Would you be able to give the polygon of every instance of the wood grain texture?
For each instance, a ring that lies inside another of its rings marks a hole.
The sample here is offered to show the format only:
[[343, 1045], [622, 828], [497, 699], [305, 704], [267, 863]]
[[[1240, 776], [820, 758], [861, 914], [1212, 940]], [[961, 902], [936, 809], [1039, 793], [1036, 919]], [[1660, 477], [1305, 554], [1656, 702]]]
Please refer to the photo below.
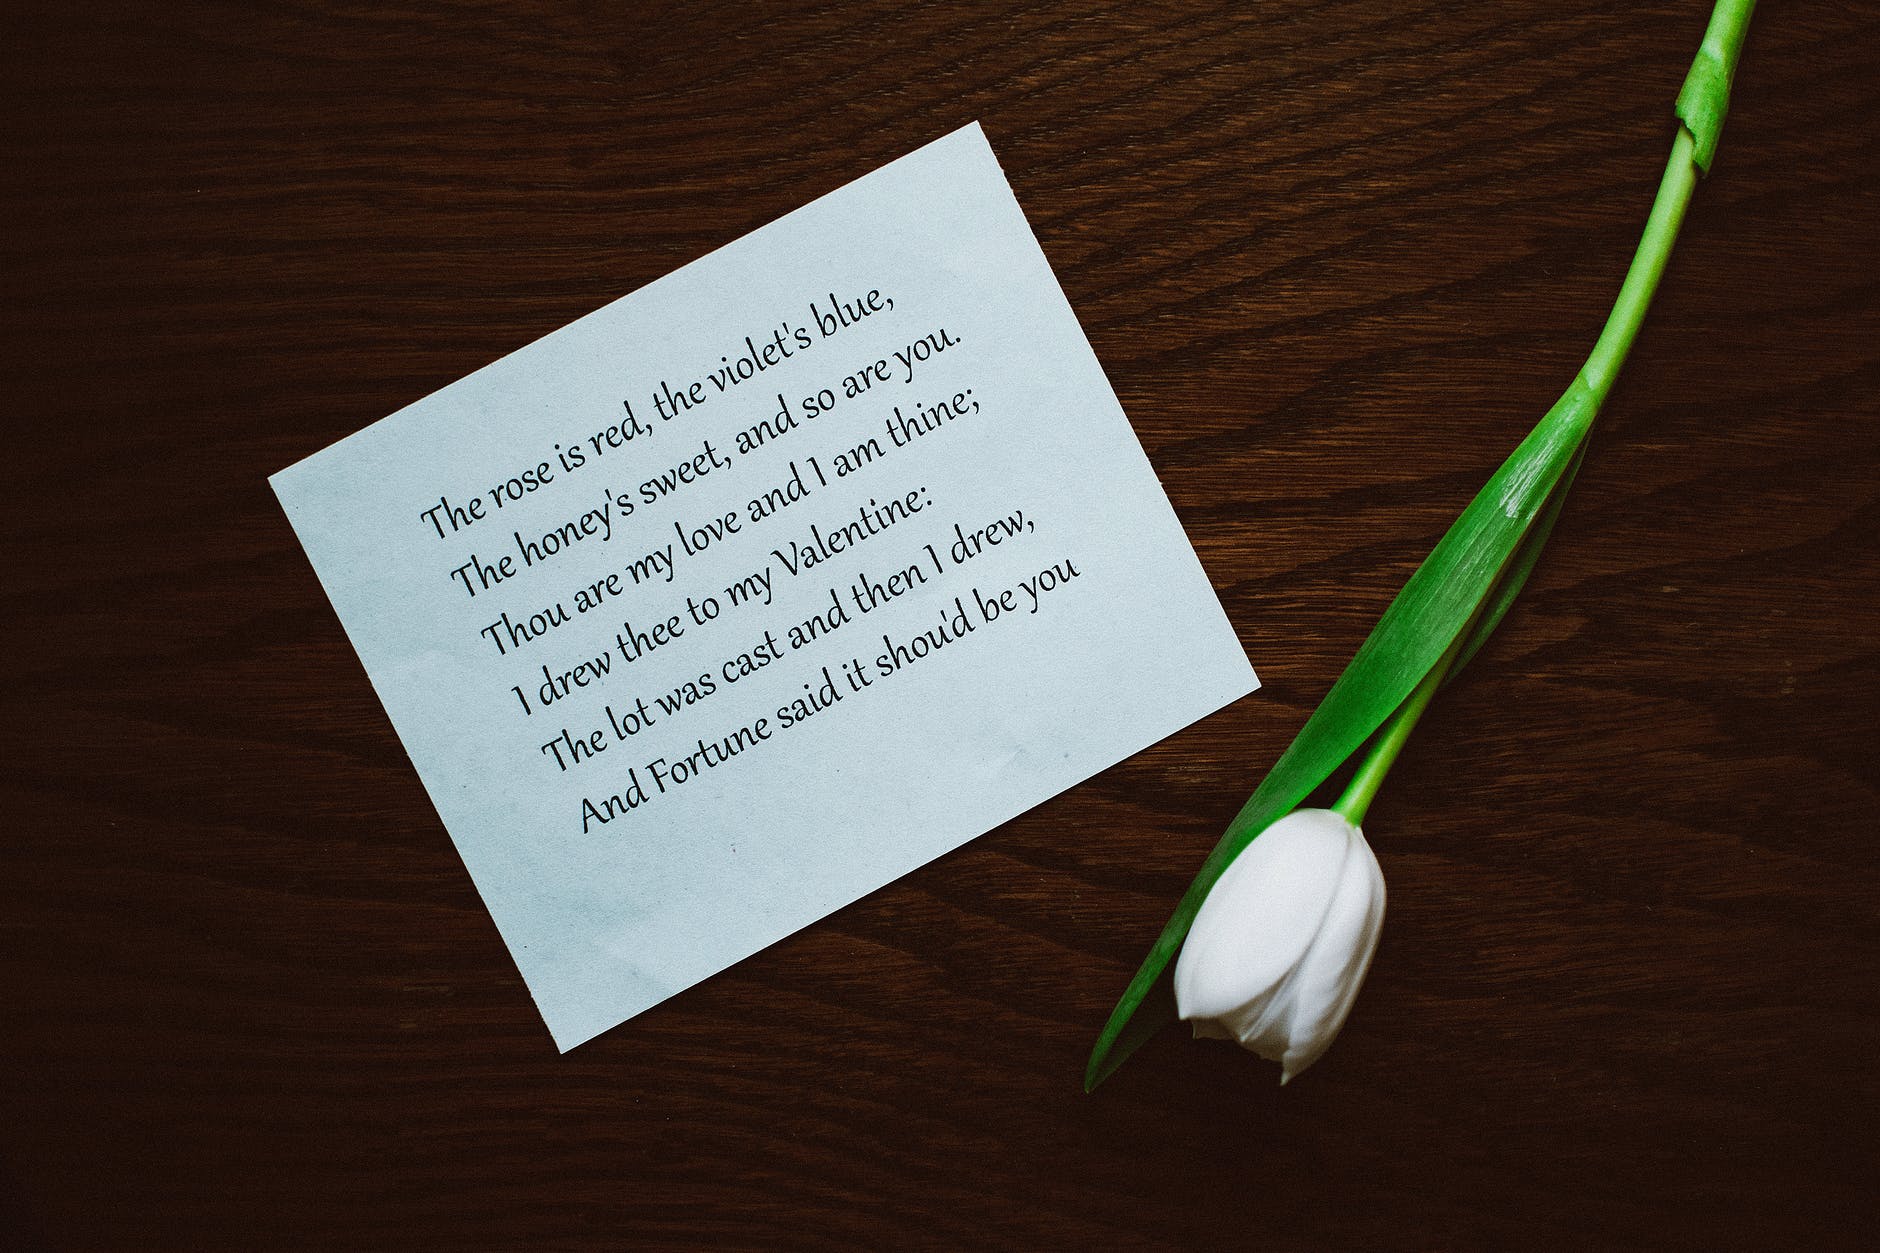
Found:
[[[1372, 978], [1338, 1046], [1296, 1085], [1236, 1051], [1163, 1036], [1091, 1098], [1078, 1085], [1091, 1039], [1194, 868], [1418, 559], [1578, 366], [1618, 285], [1671, 137], [1670, 105], [1707, 16], [1692, 0], [1131, 5], [447, 4], [10, 4], [4, 17], [3, 132], [5, 757], [0, 772], [0, 1208], [15, 1247], [73, 1249], [1849, 1247], [1872, 1239], [1880, 991], [1874, 716], [1880, 709], [1880, 16], [1859, 3], [1770, 3], [1753, 23], [1722, 150], [1545, 560], [1501, 634], [1427, 718], [1369, 819], [1392, 907]], [[559, 1057], [264, 482], [267, 473], [971, 118], [982, 122], [1266, 684], [1265, 690], [563, 1058]]]

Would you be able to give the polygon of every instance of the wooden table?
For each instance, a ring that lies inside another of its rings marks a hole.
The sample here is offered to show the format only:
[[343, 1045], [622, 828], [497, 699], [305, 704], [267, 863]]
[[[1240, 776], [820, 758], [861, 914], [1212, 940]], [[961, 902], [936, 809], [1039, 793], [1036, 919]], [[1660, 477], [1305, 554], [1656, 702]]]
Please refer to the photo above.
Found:
[[[1271, 1065], [1167, 1032], [1092, 1097], [1078, 1083], [1094, 1033], [1204, 853], [1446, 523], [1573, 375], [1616, 290], [1673, 134], [1669, 107], [1706, 22], [1703, 4], [1291, 2], [1182, 8], [1123, 5], [10, 5], [4, 26], [6, 487], [0, 1200], [14, 1248], [119, 1249], [1836, 1247], [1873, 1228], [1879, 910], [1874, 722], [1880, 707], [1880, 286], [1880, 20], [1862, 4], [1769, 4], [1753, 26], [1720, 156], [1533, 586], [1486, 653], [1428, 716], [1367, 822], [1391, 888], [1391, 917], [1367, 988], [1333, 1052], [1284, 1092]], [[980, 118], [1266, 685], [1263, 691], [565, 1057], [559, 1056], [264, 481], [273, 470], [945, 131]]]

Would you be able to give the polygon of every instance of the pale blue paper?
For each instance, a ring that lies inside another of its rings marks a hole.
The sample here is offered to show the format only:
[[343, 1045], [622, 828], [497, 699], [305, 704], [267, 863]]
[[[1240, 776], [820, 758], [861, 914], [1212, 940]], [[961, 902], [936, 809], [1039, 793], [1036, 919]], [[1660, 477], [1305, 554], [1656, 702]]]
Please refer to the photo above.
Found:
[[[271, 481], [415, 766], [517, 962], [556, 1043], [564, 1051], [971, 839], [1256, 688], [1257, 679], [977, 124], [952, 133], [543, 338], [283, 471]], [[580, 801], [620, 788], [634, 769], [774, 711], [840, 658], [871, 659], [935, 621], [941, 606], [1007, 587], [1067, 558], [1080, 574], [1014, 619], [997, 621], [585, 835]], [[970, 386], [982, 409], [823, 488], [645, 586], [503, 657], [477, 632], [502, 610], [519, 619], [673, 538], [673, 523], [737, 509], [815, 454], [828, 475], [833, 453], [877, 436], [890, 406], [934, 401]], [[539, 533], [656, 473], [709, 438], [722, 449], [786, 398], [811, 392], [943, 325], [961, 338], [906, 386], [884, 384], [632, 517], [472, 599], [448, 572], [471, 554], [515, 553], [512, 530]], [[863, 572], [878, 580], [955, 538], [1019, 508], [1036, 527], [839, 629], [564, 773], [538, 749], [560, 727], [602, 726], [600, 710], [646, 700], [819, 610]], [[767, 563], [777, 588], [770, 608], [737, 607], [633, 663], [616, 662], [605, 681], [525, 717], [513, 692], [610, 646], [623, 618], [647, 625]], [[702, 376], [750, 335], [876, 288], [895, 306], [825, 340], [666, 424], [652, 415], [653, 386]], [[458, 499], [621, 418], [624, 399], [653, 431], [445, 540], [418, 517], [442, 493]], [[768, 552], [816, 521], [829, 531], [865, 503], [926, 487], [928, 508], [792, 580]]]

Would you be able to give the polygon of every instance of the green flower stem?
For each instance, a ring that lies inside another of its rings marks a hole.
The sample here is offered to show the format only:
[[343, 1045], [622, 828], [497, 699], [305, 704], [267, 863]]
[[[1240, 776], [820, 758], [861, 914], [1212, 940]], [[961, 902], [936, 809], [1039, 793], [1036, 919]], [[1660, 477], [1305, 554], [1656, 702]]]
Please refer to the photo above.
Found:
[[[1665, 269], [1697, 182], [1694, 139], [1688, 127], [1680, 127], [1639, 245], [1607, 321], [1579, 374], [1594, 410], [1602, 407], [1633, 345]], [[1436, 691], [1441, 687], [1472, 633], [1466, 627], [1374, 738], [1366, 756], [1333, 809], [1360, 827], [1370, 804]], [[1549, 505], [1556, 513], [1566, 485], [1564, 481]]]
[[1580, 373], [1597, 404], [1604, 403], [1634, 342], [1667, 263], [1699, 174], [1694, 159], [1694, 139], [1689, 129], [1681, 126], [1639, 245], [1606, 324]]
[[1465, 632], [1457, 636], [1442, 657], [1411, 693], [1373, 740], [1370, 750], [1339, 800], [1330, 807], [1355, 826], [1361, 826], [1369, 806], [1425, 709], [1449, 672], [1469, 634]]
[[1694, 160], [1702, 173], [1709, 174], [1727, 112], [1734, 75], [1755, 0], [1717, 0], [1701, 46], [1677, 98], [1675, 112], [1694, 137]]

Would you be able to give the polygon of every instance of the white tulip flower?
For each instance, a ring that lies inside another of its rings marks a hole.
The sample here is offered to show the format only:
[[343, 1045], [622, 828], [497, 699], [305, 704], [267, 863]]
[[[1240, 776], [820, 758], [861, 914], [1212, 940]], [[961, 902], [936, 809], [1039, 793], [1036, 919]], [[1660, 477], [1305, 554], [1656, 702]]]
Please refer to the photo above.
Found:
[[1196, 1037], [1233, 1039], [1259, 1056], [1282, 1063], [1282, 1085], [1322, 1056], [1346, 1020], [1378, 944], [1386, 901], [1382, 871], [1360, 828], [1333, 810], [1302, 808], [1275, 822], [1239, 853], [1210, 890], [1186, 938], [1173, 977], [1179, 1017], [1193, 1023]]
[[[1701, 48], [1676, 99], [1678, 131], [1642, 236], [1605, 326], [1572, 383], [1489, 480], [1404, 585], [1350, 662], [1232, 822], [1149, 951], [1099, 1035], [1083, 1073], [1086, 1092], [1102, 1082], [1158, 1029], [1168, 1001], [1161, 994], [1170, 958], [1181, 945], [1173, 981], [1177, 1012], [1203, 1037], [1232, 1038], [1263, 1057], [1281, 1061], [1285, 1083], [1321, 1057], [1350, 1011], [1377, 944], [1386, 899], [1381, 872], [1360, 828], [1368, 806], [1436, 690], [1472, 658], [1518, 596], [1550, 534], [1584, 454], [1588, 436], [1639, 333], [1700, 176], [1710, 172], [1754, 0], [1716, 0]], [[1363, 754], [1334, 808], [1277, 814], [1326, 783], [1362, 749]]]

